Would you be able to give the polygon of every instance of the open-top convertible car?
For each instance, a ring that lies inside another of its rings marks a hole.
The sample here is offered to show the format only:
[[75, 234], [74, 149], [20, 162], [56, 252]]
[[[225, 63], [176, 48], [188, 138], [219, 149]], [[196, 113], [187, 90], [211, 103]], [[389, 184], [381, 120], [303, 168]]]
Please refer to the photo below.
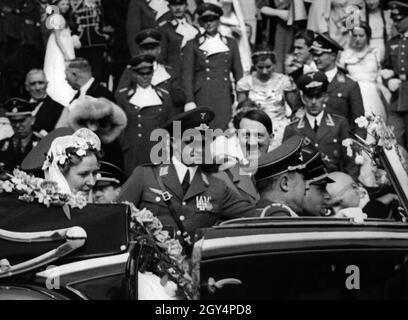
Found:
[[[108, 205], [88, 205], [81, 209], [75, 209], [22, 201], [28, 198], [15, 193], [0, 193], [0, 299], [158, 299], [162, 298], [183, 299], [396, 299], [408, 298], [408, 176], [395, 147], [384, 145], [375, 151], [399, 199], [398, 205], [393, 207], [388, 219], [359, 221], [349, 218], [251, 218], [228, 221], [212, 228], [198, 231], [190, 259], [184, 259], [177, 248], [178, 242], [167, 239], [160, 231], [160, 225], [150, 212], [140, 211], [128, 204]], [[165, 288], [162, 296], [157, 288]]]

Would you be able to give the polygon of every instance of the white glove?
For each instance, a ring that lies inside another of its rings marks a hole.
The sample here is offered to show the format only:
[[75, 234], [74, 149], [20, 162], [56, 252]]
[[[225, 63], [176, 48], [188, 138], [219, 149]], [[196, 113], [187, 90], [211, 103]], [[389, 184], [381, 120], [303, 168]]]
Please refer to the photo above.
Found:
[[395, 92], [396, 91], [400, 88], [402, 81], [399, 79], [390, 79], [388, 83], [388, 87], [391, 92]]
[[389, 69], [384, 69], [380, 71], [380, 74], [382, 78], [386, 80], [389, 79], [395, 75], [394, 71]]
[[197, 108], [197, 105], [193, 102], [188, 102], [190, 103], [186, 103], [184, 107], [184, 111], [186, 112]]
[[80, 40], [79, 36], [75, 35], [73, 35], [72, 38], [73, 44], [75, 49], [80, 49], [82, 45], [80, 41]]

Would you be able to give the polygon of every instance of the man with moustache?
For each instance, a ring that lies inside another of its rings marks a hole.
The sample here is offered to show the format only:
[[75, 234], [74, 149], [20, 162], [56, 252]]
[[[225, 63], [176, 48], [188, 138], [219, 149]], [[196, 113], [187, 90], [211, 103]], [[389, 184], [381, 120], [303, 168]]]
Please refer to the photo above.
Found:
[[404, 1], [389, 1], [389, 7], [391, 10], [391, 17], [399, 34], [394, 37], [387, 43], [384, 63], [383, 68], [389, 70], [383, 72], [385, 83], [391, 92], [392, 96], [388, 111], [389, 119], [389, 124], [393, 126], [398, 143], [406, 148], [408, 148], [408, 62], [408, 4]]
[[321, 72], [314, 72], [301, 76], [299, 79], [297, 85], [301, 93], [301, 97], [306, 109], [305, 115], [291, 123], [285, 128], [284, 137], [284, 141], [295, 135], [299, 135], [305, 138], [305, 144], [314, 146], [322, 153], [323, 159], [327, 167], [329, 172], [336, 171], [343, 171], [348, 173], [356, 179], [358, 178], [360, 170], [359, 166], [355, 164], [354, 158], [348, 157], [346, 149], [342, 144], [345, 139], [350, 138], [348, 132], [349, 128], [347, 120], [340, 116], [331, 113], [325, 103], [328, 95], [327, 90], [329, 84], [326, 75]]
[[124, 186], [118, 201], [129, 201], [139, 208], [146, 208], [159, 218], [165, 228], [173, 235], [185, 242], [188, 237], [193, 235], [196, 230], [212, 226], [222, 221], [236, 218], [257, 216], [255, 206], [235, 193], [221, 180], [206, 172], [202, 168], [205, 150], [202, 144], [209, 124], [215, 116], [211, 109], [204, 107], [199, 107], [191, 111], [178, 115], [166, 123], [163, 128], [170, 134], [171, 154], [169, 163], [164, 163], [138, 166]]

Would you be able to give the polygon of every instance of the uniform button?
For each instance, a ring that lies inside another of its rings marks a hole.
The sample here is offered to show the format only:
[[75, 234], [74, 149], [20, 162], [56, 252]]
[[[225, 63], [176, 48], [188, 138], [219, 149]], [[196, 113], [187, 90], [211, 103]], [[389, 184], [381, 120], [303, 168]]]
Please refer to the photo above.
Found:
[[178, 217], [180, 218], [180, 221], [184, 221], [185, 219], [185, 217], [183, 216]]
[[139, 114], [138, 117], [139, 118], [143, 117]]
[[228, 61], [229, 60], [225, 60], [223, 61], [227, 63]]
[[143, 126], [140, 124], [138, 124], [138, 127], [141, 128]]
[[224, 72], [228, 72], [228, 69], [224, 69]]
[[208, 68], [207, 67], [206, 72], [210, 72], [210, 68]]
[[224, 78], [224, 81], [228, 81], [228, 78]]
[[316, 143], [315, 146], [316, 148], [319, 147], [319, 144]]
[[205, 60], [205, 63], [209, 63], [210, 61], [209, 60]]
[[156, 202], [160, 202], [161, 198], [160, 197], [156, 197], [155, 200]]
[[337, 97], [338, 96], [340, 99], [342, 97], [342, 93], [338, 93]]
[[337, 139], [334, 139], [333, 142], [336, 143], [338, 142]]
[[176, 233], [177, 236], [181, 236], [181, 231], [179, 229]]
[[207, 77], [206, 79], [207, 81], [211, 80], [210, 77]]
[[159, 111], [162, 111], [162, 108], [159, 108]]
[[186, 201], [182, 202], [182, 206], [186, 206], [188, 204], [185, 202]]
[[142, 136], [142, 134], [138, 134], [138, 137], [141, 138]]

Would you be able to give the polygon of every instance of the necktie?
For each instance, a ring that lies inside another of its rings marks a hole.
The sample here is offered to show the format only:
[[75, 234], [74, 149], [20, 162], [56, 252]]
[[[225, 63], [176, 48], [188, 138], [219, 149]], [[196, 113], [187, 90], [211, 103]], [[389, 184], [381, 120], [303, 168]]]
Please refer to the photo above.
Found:
[[315, 117], [314, 131], [316, 134], [317, 132], [319, 127], [317, 119]]
[[191, 171], [187, 170], [182, 183], [183, 194], [185, 195], [190, 185], [190, 172]]

